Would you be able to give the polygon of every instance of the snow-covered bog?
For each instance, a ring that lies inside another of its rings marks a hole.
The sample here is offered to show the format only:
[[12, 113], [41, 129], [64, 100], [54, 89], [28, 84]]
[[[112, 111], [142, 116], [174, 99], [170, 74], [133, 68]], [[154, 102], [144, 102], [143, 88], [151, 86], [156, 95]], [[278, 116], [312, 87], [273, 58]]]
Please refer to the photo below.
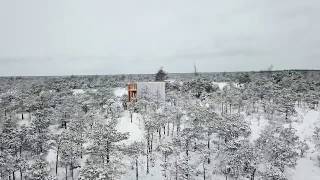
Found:
[[[296, 72], [283, 71], [269, 74], [251, 73], [245, 74], [227, 73], [216, 76], [190, 76], [172, 78], [166, 82], [165, 90], [160, 93], [166, 99], [159, 103], [160, 96], [145, 96], [142, 91], [137, 101], [128, 102], [126, 85], [129, 81], [124, 77], [77, 77], [70, 78], [58, 77], [51, 79], [32, 78], [13, 81], [5, 78], [0, 80], [3, 85], [0, 90], [0, 179], [64, 179], [101, 180], [105, 179], [138, 180], [157, 180], [184, 179], [188, 180], [233, 179], [245, 180], [252, 179], [281, 179], [296, 180], [307, 179], [316, 180], [320, 179], [320, 113], [319, 109], [320, 87], [315, 78]], [[147, 76], [139, 76], [135, 78], [130, 76], [130, 81], [149, 82]]]

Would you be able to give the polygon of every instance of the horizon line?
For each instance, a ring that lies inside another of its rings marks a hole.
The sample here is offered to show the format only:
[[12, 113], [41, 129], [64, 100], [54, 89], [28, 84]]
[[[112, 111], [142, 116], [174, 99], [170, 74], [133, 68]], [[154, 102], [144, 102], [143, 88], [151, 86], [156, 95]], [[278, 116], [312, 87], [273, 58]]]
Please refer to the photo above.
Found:
[[[21, 77], [70, 77], [74, 76], [78, 77], [85, 76], [113, 76], [132, 75], [153, 75], [156, 73], [120, 73], [118, 74], [75, 74], [55, 75], [0, 75], [0, 78], [4, 78]], [[257, 73], [272, 72], [291, 71], [320, 71], [320, 69], [279, 69], [275, 70], [261, 70], [239, 71], [208, 71], [196, 72], [199, 74], [220, 73]], [[194, 74], [194, 72], [166, 72], [168, 75], [173, 74]]]

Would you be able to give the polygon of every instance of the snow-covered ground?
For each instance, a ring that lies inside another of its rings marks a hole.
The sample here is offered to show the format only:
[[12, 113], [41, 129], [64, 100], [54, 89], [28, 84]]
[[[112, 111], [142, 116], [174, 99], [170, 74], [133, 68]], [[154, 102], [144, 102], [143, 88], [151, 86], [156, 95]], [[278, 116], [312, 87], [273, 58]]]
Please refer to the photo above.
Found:
[[[305, 157], [298, 159], [296, 168], [292, 169], [287, 169], [286, 175], [289, 180], [320, 180], [320, 169], [317, 163], [317, 154], [313, 146], [312, 138], [313, 130], [316, 125], [320, 125], [320, 112], [312, 110], [313, 111], [305, 111], [301, 109], [297, 109], [299, 117], [304, 117], [299, 121], [292, 123], [292, 127], [297, 130], [297, 134], [303, 142], [305, 139], [307, 143], [311, 148], [306, 152]], [[118, 130], [122, 132], [130, 132], [130, 138], [126, 141], [129, 143], [143, 140], [144, 132], [141, 120], [139, 120], [139, 116], [135, 114], [133, 119], [133, 123], [130, 123], [130, 116], [128, 112], [125, 112], [119, 122]], [[246, 120], [250, 122], [250, 126], [252, 131], [250, 138], [251, 143], [252, 142], [257, 139], [258, 139], [264, 129], [268, 124], [268, 120], [264, 116], [256, 114], [249, 115], [251, 116], [246, 116]], [[139, 179], [145, 180], [150, 179], [155, 180], [159, 180], [163, 179], [161, 169], [162, 169], [159, 165], [161, 161], [158, 159], [155, 163], [155, 167], [150, 168], [150, 174], [146, 175], [145, 165], [139, 167]], [[127, 173], [122, 178], [122, 180], [135, 180], [135, 170], [129, 169]], [[217, 180], [224, 180], [226, 177], [219, 175], [211, 177]], [[146, 161], [142, 159], [141, 161]]]
[[120, 97], [126, 94], [128, 94], [127, 90], [125, 89], [127, 88], [122, 88], [118, 87], [120, 88], [115, 88], [114, 91], [114, 95], [118, 97]]
[[[320, 127], [320, 111], [314, 110], [308, 110], [300, 108], [296, 108], [298, 115], [295, 119], [297, 121], [292, 122], [291, 126], [296, 129], [296, 133], [302, 141], [305, 141], [309, 147], [304, 157], [298, 159], [296, 167], [293, 169], [286, 169], [286, 175], [289, 180], [320, 180], [320, 169], [317, 157], [319, 155], [315, 149], [312, 137], [314, 129], [316, 126]], [[128, 111], [124, 111], [118, 121], [117, 130], [124, 133], [129, 132], [129, 138], [123, 142], [128, 145], [136, 141], [144, 142], [145, 138], [144, 123], [140, 115], [136, 113], [133, 114], [132, 124], [130, 114]], [[145, 157], [139, 157], [139, 180], [160, 180], [165, 178], [162, 175], [162, 167], [160, 167], [161, 159], [162, 158], [159, 154], [155, 153], [155, 163], [150, 165], [150, 173], [146, 175], [146, 161]], [[250, 141], [253, 142], [258, 139], [265, 128], [268, 124], [269, 120], [262, 115], [256, 114], [247, 115], [243, 114], [250, 125], [251, 130]], [[56, 153], [55, 150], [49, 150], [46, 159], [50, 164], [51, 170], [51, 174], [55, 172]], [[128, 168], [127, 173], [122, 176], [120, 180], [135, 180], [135, 169]], [[20, 126], [30, 124], [30, 119], [29, 114], [25, 113], [24, 116], [24, 120], [21, 119], [21, 113], [16, 115], [20, 119], [18, 123]], [[114, 93], [118, 98], [128, 93], [125, 88], [115, 88]], [[61, 133], [62, 129], [59, 129], [58, 125], [49, 126], [51, 133], [57, 134]], [[59, 179], [63, 179], [65, 175], [64, 169], [60, 166], [58, 175]], [[210, 177], [216, 180], [224, 180], [226, 177], [219, 175]], [[226, 83], [218, 83], [220, 89], [228, 84]], [[74, 94], [81, 94], [83, 91], [77, 90]], [[126, 162], [129, 168], [130, 166], [130, 160], [127, 160]], [[78, 169], [75, 172], [75, 178], [79, 174]], [[209, 169], [218, 169], [218, 167], [212, 167]], [[203, 177], [198, 177], [195, 179], [200, 179]], [[288, 124], [284, 125], [288, 127]], [[83, 160], [82, 164], [84, 164]]]
[[133, 143], [134, 141], [138, 142], [143, 141], [144, 137], [144, 126], [139, 114], [134, 113], [133, 116], [133, 122], [131, 123], [130, 113], [127, 111], [125, 111], [122, 115], [121, 119], [120, 117], [119, 119], [117, 127], [117, 130], [123, 133], [129, 132], [129, 139], [125, 140], [124, 143], [127, 144]]
[[298, 116], [302, 117], [301, 122], [293, 122], [292, 125], [297, 131], [297, 134], [301, 139], [306, 140], [310, 142], [313, 134], [314, 128], [315, 127], [320, 125], [320, 115], [319, 111], [311, 110], [306, 112], [306, 111], [300, 108], [296, 108], [297, 112], [298, 112]]
[[252, 142], [256, 140], [260, 137], [261, 133], [265, 128], [268, 124], [268, 120], [263, 116], [256, 114], [252, 114], [254, 115], [247, 116], [246, 119], [250, 124], [251, 133], [250, 137], [250, 141]]
[[228, 85], [228, 82], [211, 82], [213, 83], [211, 84], [218, 85], [219, 89], [221, 90], [226, 86]]
[[[315, 150], [314, 144], [312, 140], [313, 131], [316, 126], [320, 126], [320, 111], [310, 110], [308, 111], [304, 109], [300, 108], [296, 108], [298, 113], [297, 118], [298, 120], [292, 123], [292, 127], [296, 130], [296, 134], [299, 136], [300, 140], [304, 141], [309, 145], [309, 150], [305, 153], [305, 157], [299, 158], [296, 167], [293, 169], [287, 169], [286, 173], [288, 180], [320, 180], [320, 169], [317, 158], [318, 154]], [[246, 120], [250, 123], [251, 132], [250, 141], [252, 142], [260, 137], [261, 133], [268, 124], [268, 120], [263, 116], [257, 114], [253, 114], [249, 116], [246, 116]], [[289, 124], [285, 124], [286, 127], [289, 127]]]
[[288, 179], [291, 180], [319, 180], [320, 178], [320, 168], [318, 163], [317, 156], [319, 155], [315, 150], [314, 143], [312, 142], [312, 138], [313, 132], [315, 127], [320, 125], [320, 112], [318, 111], [311, 110], [306, 112], [303, 109], [297, 108], [297, 113], [303, 117], [301, 121], [302, 122], [293, 122], [291, 126], [297, 130], [297, 134], [303, 142], [305, 140], [309, 147], [309, 150], [306, 152], [305, 157], [299, 159], [295, 168], [295, 169], [288, 170], [287, 175]]
[[74, 96], [75, 95], [84, 94], [85, 92], [85, 90], [83, 89], [73, 89], [72, 91]]
[[[122, 142], [128, 145], [136, 141], [137, 142], [143, 142], [144, 140], [144, 124], [142, 120], [140, 115], [135, 113], [133, 115], [132, 124], [131, 122], [130, 113], [126, 110], [122, 115], [118, 122], [117, 129], [119, 131], [125, 133], [125, 132], [129, 132], [130, 136], [127, 140], [121, 142], [122, 144]], [[161, 168], [159, 163], [155, 162], [154, 167], [150, 167], [150, 172], [148, 175], [146, 172], [146, 163], [145, 165], [146, 160], [140, 157], [139, 160], [139, 179], [142, 180], [162, 180], [163, 178], [162, 174], [161, 173]], [[135, 169], [128, 168], [126, 174], [121, 177], [121, 180], [135, 180], [135, 173], [136, 173]], [[130, 165], [129, 160], [127, 163], [128, 167]]]
[[312, 153], [307, 153], [305, 158], [302, 158], [297, 161], [297, 165], [295, 169], [291, 169], [288, 173], [287, 176], [288, 180], [319, 180], [320, 178], [320, 170], [319, 166], [315, 163], [315, 157], [311, 157], [313, 156]]

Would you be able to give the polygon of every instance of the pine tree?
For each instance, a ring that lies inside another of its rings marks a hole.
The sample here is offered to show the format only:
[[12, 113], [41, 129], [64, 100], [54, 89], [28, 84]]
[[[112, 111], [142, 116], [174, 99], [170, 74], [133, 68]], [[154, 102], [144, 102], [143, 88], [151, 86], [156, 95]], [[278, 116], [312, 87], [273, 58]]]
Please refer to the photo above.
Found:
[[32, 119], [30, 128], [27, 137], [30, 141], [30, 143], [33, 153], [39, 155], [42, 153], [46, 152], [49, 148], [49, 141], [51, 137], [49, 133], [49, 129], [48, 128], [50, 124], [51, 119], [48, 118], [51, 111], [50, 111], [46, 109], [42, 110], [38, 110], [34, 113], [33, 114], [34, 118]]
[[170, 164], [169, 160], [169, 156], [173, 154], [173, 148], [169, 145], [171, 144], [167, 143], [165, 144], [160, 144], [157, 148], [157, 149], [163, 156], [163, 163], [161, 165], [162, 169], [163, 167], [162, 173], [165, 179], [169, 178], [168, 177], [168, 172]]
[[134, 99], [132, 101], [127, 103], [128, 106], [127, 107], [128, 110], [130, 115], [130, 121], [132, 124], [133, 118], [134, 113], [138, 110], [136, 110], [137, 108], [136, 107], [136, 103]]
[[118, 132], [115, 128], [116, 126], [116, 122], [112, 121], [106, 124], [97, 123], [94, 127], [93, 130], [92, 138], [91, 136], [92, 141], [92, 145], [89, 146], [87, 150], [91, 157], [97, 161], [96, 163], [101, 163], [103, 164], [111, 162], [113, 153], [117, 151], [118, 147], [117, 143], [127, 139], [129, 134], [127, 133], [122, 133]]
[[129, 145], [126, 149], [126, 154], [133, 159], [135, 165], [136, 175], [136, 180], [140, 179], [139, 178], [139, 156], [143, 155], [145, 154], [144, 147], [145, 147], [144, 143], [140, 142], [133, 142], [133, 143]]
[[[284, 175], [276, 175], [280, 173], [278, 172], [284, 173], [285, 167], [295, 167], [299, 154], [297, 151], [300, 142], [299, 138], [295, 133], [294, 129], [290, 128], [276, 127], [272, 127], [270, 126], [265, 129], [261, 136], [257, 139], [256, 146], [258, 151], [262, 156], [263, 161], [268, 163], [270, 167], [269, 169], [276, 173], [275, 175], [280, 177]], [[273, 170], [278, 169], [275, 171]]]
[[80, 175], [79, 180], [105, 180], [120, 179], [121, 175], [125, 174], [124, 173], [124, 167], [119, 163], [114, 163], [98, 164], [92, 161], [92, 160], [88, 160], [85, 166], [85, 167], [80, 170]]
[[15, 157], [7, 150], [4, 150], [0, 151], [0, 177], [3, 178], [8, 177], [8, 179], [11, 179], [11, 177], [14, 173], [15, 169]]
[[163, 81], [167, 79], [168, 77], [167, 78], [167, 73], [162, 69], [164, 68], [160, 68], [160, 70], [156, 73], [155, 77], [155, 81]]
[[229, 141], [224, 145], [222, 147], [219, 151], [219, 166], [221, 171], [226, 177], [230, 176], [237, 179], [243, 177], [250, 176], [253, 180], [255, 176], [255, 172], [257, 168], [257, 161], [256, 157], [255, 150], [252, 145], [247, 141], [249, 140], [232, 140], [230, 141]]
[[2, 132], [0, 132], [0, 146], [1, 160], [3, 165], [3, 169], [1, 169], [2, 173], [6, 176], [9, 176], [10, 179], [11, 175], [14, 180], [15, 178], [15, 171], [17, 171], [18, 164], [17, 162], [18, 156], [17, 156], [19, 149], [19, 137], [18, 139], [19, 132], [17, 128], [17, 124], [16, 121], [10, 118], [7, 118], [4, 123], [2, 128]]
[[71, 171], [71, 176], [73, 179], [74, 175], [74, 169], [78, 168], [80, 164], [79, 160], [81, 156], [81, 146], [76, 140], [77, 136], [76, 135], [73, 131], [67, 130], [65, 130], [61, 135], [60, 139], [59, 148], [60, 163], [65, 167], [65, 172], [66, 178], [67, 180], [68, 172], [68, 167]]
[[48, 163], [41, 157], [35, 157], [35, 158], [28, 169], [28, 174], [27, 178], [29, 179], [36, 180], [53, 180], [54, 178], [50, 176], [49, 175], [50, 167]]

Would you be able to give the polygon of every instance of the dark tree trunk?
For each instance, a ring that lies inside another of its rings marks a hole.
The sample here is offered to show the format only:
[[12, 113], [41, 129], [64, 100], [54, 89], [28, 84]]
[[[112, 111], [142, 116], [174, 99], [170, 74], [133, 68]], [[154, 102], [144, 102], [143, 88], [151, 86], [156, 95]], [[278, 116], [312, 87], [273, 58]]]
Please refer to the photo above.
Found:
[[175, 124], [173, 121], [172, 131], [171, 136], [173, 136], [174, 132]]
[[131, 123], [133, 122], [133, 113], [130, 113]]
[[22, 180], [23, 176], [21, 167], [20, 169], [20, 180]]
[[179, 135], [180, 129], [180, 122], [181, 124], [180, 120], [178, 120], [177, 125], [177, 135]]
[[40, 145], [40, 153], [39, 154], [43, 152], [43, 148], [41, 143]]
[[149, 174], [149, 153], [147, 153], [147, 172], [145, 173]]
[[177, 159], [175, 162], [175, 169], [176, 167], [175, 172], [175, 180], [178, 180], [178, 168]]
[[206, 180], [206, 174], [205, 163], [203, 163], [203, 179]]
[[22, 168], [20, 168], [20, 180], [23, 180], [23, 175]]
[[65, 176], [66, 180], [68, 179], [68, 174], [67, 171], [68, 173], [67, 167], [66, 165], [65, 168]]
[[[210, 134], [208, 132], [208, 139], [207, 146], [210, 153]], [[209, 156], [207, 160], [208, 164], [210, 164], [210, 160], [211, 162], [210, 158]]]
[[189, 143], [187, 139], [186, 144], [186, 154], [188, 158], [189, 155]]
[[150, 131], [148, 128], [147, 137], [146, 135], [147, 143], [147, 152], [148, 154], [151, 150], [150, 145]]
[[107, 142], [107, 163], [111, 162], [110, 161], [110, 142]]
[[62, 127], [65, 129], [67, 129], [67, 122], [68, 121], [64, 120], [62, 122]]
[[151, 153], [153, 150], [153, 141], [154, 137], [152, 132], [151, 137], [150, 150]]
[[149, 153], [151, 151], [150, 142], [149, 138], [147, 138], [147, 153]]
[[80, 154], [80, 158], [83, 159], [83, 143], [80, 144], [81, 149]]
[[223, 103], [221, 103], [221, 113], [222, 115], [224, 111], [223, 108]]
[[138, 180], [139, 175], [138, 174], [138, 159], [136, 159], [136, 180]]
[[23, 121], [24, 119], [24, 114], [22, 112], [21, 117]]
[[56, 176], [58, 173], [58, 163], [59, 153], [58, 155], [59, 151], [59, 147], [58, 146], [56, 157]]
[[13, 180], [15, 180], [15, 172], [13, 170], [12, 174]]
[[253, 180], [254, 180], [255, 176], [256, 169], [253, 170], [253, 171], [250, 179]]
[[167, 174], [167, 157], [166, 153], [164, 154], [165, 160], [165, 171], [164, 174], [165, 172], [164, 176], [166, 180]]
[[72, 180], [74, 180], [74, 170], [73, 163], [71, 163], [70, 169], [71, 167], [71, 172]]

